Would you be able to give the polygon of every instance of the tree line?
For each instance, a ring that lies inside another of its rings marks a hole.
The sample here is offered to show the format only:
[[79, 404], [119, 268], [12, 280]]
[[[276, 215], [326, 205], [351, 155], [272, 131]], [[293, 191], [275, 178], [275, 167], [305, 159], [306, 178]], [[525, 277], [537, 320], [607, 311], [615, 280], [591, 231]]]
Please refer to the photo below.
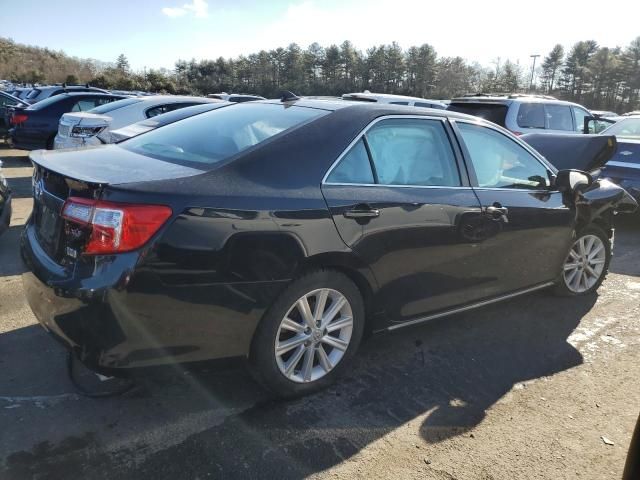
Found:
[[294, 43], [286, 47], [229, 58], [220, 57], [212, 60], [177, 60], [174, 70], [160, 69], [132, 71], [124, 54], [111, 63], [73, 57], [49, 49], [18, 44], [9, 39], [0, 38], [0, 77], [18, 82], [45, 82], [90, 83], [104, 88], [190, 94], [204, 94], [222, 91], [252, 93], [274, 98], [283, 90], [289, 90], [301, 95], [338, 95], [349, 92], [368, 90], [376, 92], [402, 94], [428, 98], [446, 99], [465, 94], [480, 92], [509, 93], [533, 91], [580, 103], [592, 109], [604, 109], [622, 112], [640, 107], [640, 36], [625, 47], [602, 47], [592, 40], [578, 42], [566, 51], [562, 45], [557, 45], [546, 55], [535, 73], [534, 82], [530, 82], [530, 67], [498, 58], [488, 67], [458, 57], [440, 57], [429, 43], [404, 49], [396, 43], [371, 47], [364, 52], [355, 48], [350, 41], [324, 47], [315, 42], [305, 49]]

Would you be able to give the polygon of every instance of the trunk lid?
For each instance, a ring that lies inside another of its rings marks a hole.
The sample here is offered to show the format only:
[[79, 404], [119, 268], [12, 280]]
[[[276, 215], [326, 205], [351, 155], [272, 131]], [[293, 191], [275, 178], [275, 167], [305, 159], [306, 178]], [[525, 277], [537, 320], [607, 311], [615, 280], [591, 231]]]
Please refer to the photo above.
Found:
[[182, 178], [204, 173], [203, 171], [140, 155], [113, 145], [102, 147], [90, 147], [85, 149], [72, 151], [50, 151], [38, 150], [31, 153], [30, 158], [34, 165], [33, 184], [34, 203], [32, 221], [38, 241], [47, 254], [57, 263], [64, 266], [69, 266], [75, 263], [87, 238], [87, 232], [64, 220], [61, 215], [64, 202], [70, 197], [78, 197], [90, 199], [100, 199], [107, 186]]
[[630, 174], [634, 174], [636, 176], [640, 176], [640, 140], [635, 140], [620, 138], [618, 138], [618, 147], [615, 154], [605, 166], [605, 170], [608, 172], [623, 170]]
[[523, 135], [520, 138], [529, 144], [540, 153], [553, 165], [559, 170], [568, 169], [576, 169], [588, 172], [596, 172], [616, 154], [616, 136], [608, 135], [539, 134], [535, 133]]

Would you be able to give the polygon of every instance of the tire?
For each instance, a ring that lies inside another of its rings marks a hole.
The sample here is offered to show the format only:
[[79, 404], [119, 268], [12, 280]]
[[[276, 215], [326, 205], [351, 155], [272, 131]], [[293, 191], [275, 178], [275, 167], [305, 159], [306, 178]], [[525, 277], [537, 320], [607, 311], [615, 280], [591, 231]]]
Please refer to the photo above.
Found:
[[[293, 281], [268, 310], [258, 326], [253, 338], [249, 361], [253, 375], [265, 387], [281, 397], [295, 397], [318, 391], [333, 383], [348, 366], [360, 343], [364, 329], [365, 314], [362, 297], [356, 285], [344, 274], [331, 270], [322, 269], [313, 271]], [[323, 312], [325, 325], [316, 322], [319, 317], [316, 307], [321, 301], [325, 298]], [[305, 302], [309, 307], [306, 322], [303, 313]], [[331, 317], [332, 307], [336, 314]], [[352, 320], [349, 325], [349, 314]], [[309, 325], [314, 324], [313, 330]]]
[[[562, 296], [573, 296], [588, 295], [596, 291], [602, 283], [607, 275], [611, 257], [611, 241], [604, 231], [595, 225], [589, 225], [578, 233], [563, 263], [559, 277], [555, 287], [555, 294]], [[584, 248], [591, 250], [586, 250], [587, 258], [592, 258], [593, 262], [589, 261], [585, 264], [579, 254], [580, 250], [579, 243], [584, 240]], [[599, 239], [602, 249], [596, 252]], [[583, 264], [576, 269], [570, 266]]]

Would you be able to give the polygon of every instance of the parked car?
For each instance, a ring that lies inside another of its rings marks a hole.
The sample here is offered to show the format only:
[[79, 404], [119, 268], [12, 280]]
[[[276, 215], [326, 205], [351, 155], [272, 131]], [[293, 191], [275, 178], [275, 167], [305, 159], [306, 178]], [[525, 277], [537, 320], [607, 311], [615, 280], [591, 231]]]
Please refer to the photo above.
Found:
[[605, 165], [602, 172], [603, 176], [626, 189], [636, 200], [640, 201], [640, 115], [633, 117], [626, 117], [602, 131], [601, 135], [614, 135], [617, 140], [617, 151], [615, 156], [609, 161]]
[[591, 115], [597, 118], [603, 117], [604, 118], [612, 118], [620, 116], [616, 113], [612, 111], [591, 110]]
[[111, 130], [118, 129], [149, 118], [182, 108], [205, 103], [220, 103], [220, 100], [191, 96], [158, 95], [152, 96], [127, 98], [118, 102], [100, 106], [87, 112], [72, 112], [64, 114], [60, 119], [57, 134], [54, 140], [54, 149], [73, 148], [78, 148], [114, 142], [111, 138]]
[[8, 127], [9, 123], [8, 118], [9, 107], [14, 107], [25, 108], [29, 106], [29, 104], [12, 95], [2, 91], [0, 91], [0, 129], [4, 129]]
[[611, 255], [613, 210], [633, 210], [637, 205], [622, 188], [575, 170], [558, 171], [530, 146], [492, 123], [450, 111], [352, 102], [298, 99], [291, 101], [260, 101], [235, 104], [182, 120], [115, 145], [82, 150], [31, 152], [34, 167], [34, 210], [21, 237], [21, 253], [29, 271], [22, 276], [26, 297], [40, 323], [92, 369], [109, 375], [136, 367], [246, 355], [257, 378], [279, 395], [299, 395], [324, 387], [345, 371], [364, 334], [401, 328], [550, 287], [565, 296], [594, 293], [606, 275]]
[[11, 215], [11, 191], [9, 187], [6, 179], [2, 173], [2, 162], [0, 159], [0, 235], [5, 232], [8, 228], [10, 223]]
[[640, 110], [635, 110], [637, 111], [632, 111], [622, 114], [623, 117], [632, 116], [636, 116], [640, 115]]
[[207, 103], [183, 108], [166, 113], [111, 131], [109, 143], [115, 143], [126, 140], [155, 129], [187, 118], [214, 110], [232, 104], [229, 102], [215, 102], [213, 103]]
[[588, 110], [580, 105], [546, 96], [515, 94], [510, 95], [478, 95], [452, 99], [448, 110], [473, 115], [488, 120], [509, 130], [516, 135], [520, 135], [524, 133], [571, 133], [578, 134], [583, 132], [584, 118], [593, 116]]
[[261, 96], [252, 94], [231, 94], [224, 92], [219, 93], [211, 94], [206, 95], [208, 98], [221, 100], [229, 102], [238, 103], [257, 100], [264, 100], [265, 98]]
[[110, 93], [106, 90], [90, 86], [89, 84], [83, 85], [71, 85], [61, 84], [63, 85], [43, 86], [35, 87], [26, 94], [24, 98], [26, 100], [31, 104], [34, 104], [50, 97], [64, 93], [85, 92]]
[[427, 99], [416, 97], [388, 94], [380, 94], [367, 91], [359, 93], [353, 93], [343, 94], [341, 98], [345, 100], [367, 102], [373, 102], [397, 105], [411, 106], [427, 108], [445, 109], [447, 108], [446, 104], [440, 101]]
[[12, 127], [9, 131], [9, 140], [15, 148], [31, 150], [42, 148], [52, 149], [60, 118], [65, 112], [78, 112], [88, 110], [123, 98], [122, 96], [109, 94], [87, 92], [85, 93], [65, 93], [54, 96], [25, 108], [14, 108], [9, 119], [10, 124]]

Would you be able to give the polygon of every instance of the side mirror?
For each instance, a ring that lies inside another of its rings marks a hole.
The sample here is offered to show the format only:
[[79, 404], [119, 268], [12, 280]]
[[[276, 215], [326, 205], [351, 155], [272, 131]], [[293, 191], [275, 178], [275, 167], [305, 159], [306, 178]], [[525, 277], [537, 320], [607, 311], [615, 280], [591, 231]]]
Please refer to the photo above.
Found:
[[555, 187], [562, 192], [574, 191], [588, 187], [593, 183], [593, 179], [591, 175], [583, 171], [574, 169], [559, 170], [555, 179]]

